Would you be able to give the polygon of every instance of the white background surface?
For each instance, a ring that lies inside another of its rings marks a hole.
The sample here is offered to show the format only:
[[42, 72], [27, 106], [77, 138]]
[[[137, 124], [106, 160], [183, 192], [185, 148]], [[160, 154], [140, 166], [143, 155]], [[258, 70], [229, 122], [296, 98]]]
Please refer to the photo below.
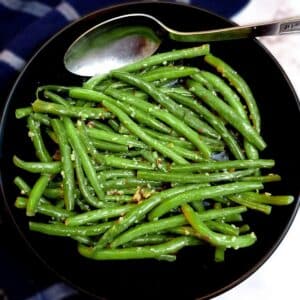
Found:
[[[238, 286], [218, 297], [213, 300], [264, 300], [268, 299], [273, 300], [300, 300], [300, 216], [299, 212], [296, 218], [286, 237], [268, 261], [254, 274]], [[252, 0], [248, 6], [240, 13], [233, 18], [238, 24], [249, 24], [258, 21], [265, 21], [274, 19], [278, 19], [289, 16], [300, 16], [300, 0]], [[292, 82], [300, 98], [300, 34], [295, 34], [287, 36], [262, 38], [260, 39], [274, 55], [281, 64]], [[298, 143], [299, 145], [300, 128], [298, 128]]]

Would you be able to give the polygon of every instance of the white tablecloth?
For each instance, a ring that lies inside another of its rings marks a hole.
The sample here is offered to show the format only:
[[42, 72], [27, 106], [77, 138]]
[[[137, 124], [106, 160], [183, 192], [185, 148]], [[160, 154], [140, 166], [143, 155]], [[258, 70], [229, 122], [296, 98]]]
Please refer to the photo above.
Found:
[[[299, 290], [300, 284], [300, 216], [298, 212], [297, 216], [284, 240], [271, 257], [261, 268], [241, 284], [220, 296], [215, 298], [215, 300], [264, 300], [268, 299], [273, 300], [296, 300], [300, 299], [300, 294]], [[287, 36], [262, 38], [260, 39], [274, 55], [281, 64], [294, 86], [294, 87], [300, 99], [300, 33]], [[258, 21], [263, 21], [283, 18], [289, 16], [300, 16], [300, 0], [252, 0], [248, 6], [239, 14], [234, 17], [234, 21], [240, 24], [249, 24]]]

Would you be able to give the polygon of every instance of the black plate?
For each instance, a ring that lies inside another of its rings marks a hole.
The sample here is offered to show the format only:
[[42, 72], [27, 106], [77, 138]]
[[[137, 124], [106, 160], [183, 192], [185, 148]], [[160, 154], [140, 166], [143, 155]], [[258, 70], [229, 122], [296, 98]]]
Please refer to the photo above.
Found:
[[[206, 29], [232, 25], [229, 21], [201, 9], [184, 5], [157, 2], [149, 3], [126, 4], [98, 11], [69, 26], [51, 39], [33, 58], [19, 77], [8, 99], [1, 124], [1, 182], [2, 194], [16, 227], [38, 257], [61, 277], [83, 292], [102, 298], [116, 299], [206, 299], [219, 294], [241, 282], [260, 267], [273, 252], [284, 237], [294, 218], [298, 207], [298, 201], [287, 207], [274, 208], [271, 217], [253, 213], [248, 216], [248, 220], [258, 237], [258, 242], [252, 248], [235, 251], [228, 251], [225, 263], [215, 264], [210, 250], [200, 248], [186, 249], [180, 253], [176, 262], [170, 263], [150, 260], [140, 261], [102, 262], [90, 261], [79, 256], [74, 243], [62, 239], [44, 236], [29, 232], [27, 228], [27, 220], [23, 213], [14, 208], [13, 203], [18, 192], [12, 182], [18, 172], [12, 163], [12, 154], [17, 153], [24, 157], [32, 157], [32, 150], [27, 141], [27, 132], [23, 121], [16, 121], [14, 117], [15, 109], [29, 104], [33, 98], [36, 87], [40, 84], [81, 84], [82, 79], [68, 73], [63, 66], [63, 54], [72, 41], [80, 34], [92, 26], [108, 18], [131, 12], [144, 12], [152, 14], [170, 26], [182, 30]], [[211, 43], [213, 53], [220, 56], [240, 72], [252, 88], [257, 100], [262, 117], [262, 133], [268, 145], [267, 150], [263, 152], [262, 157], [275, 159], [277, 163], [275, 170], [283, 176], [283, 181], [270, 186], [269, 190], [278, 194], [292, 194], [298, 199], [299, 191], [299, 152], [296, 144], [299, 133], [299, 107], [295, 93], [282, 69], [266, 49], [254, 40]], [[165, 50], [175, 46], [170, 43], [164, 43]]]

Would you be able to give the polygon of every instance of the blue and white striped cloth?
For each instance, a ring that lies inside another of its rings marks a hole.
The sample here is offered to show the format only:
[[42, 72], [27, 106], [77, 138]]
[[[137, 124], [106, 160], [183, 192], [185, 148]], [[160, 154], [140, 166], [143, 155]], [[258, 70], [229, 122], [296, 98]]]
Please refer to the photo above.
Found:
[[[16, 78], [27, 62], [46, 40], [69, 23], [92, 11], [99, 9], [103, 7], [119, 3], [126, 2], [126, 0], [90, 0], [86, 1], [78, 0], [70, 0], [66, 1], [58, 0], [41, 0], [37, 1], [29, 0], [0, 0], [0, 111], [13, 84]], [[1, 245], [0, 252], [0, 265], [3, 266], [2, 258], [6, 263], [0, 270], [0, 296], [9, 290], [8, 299], [24, 299], [26, 295], [20, 295], [23, 289], [10, 289], [1, 278], [13, 278], [14, 286], [24, 286], [24, 278], [19, 274], [22, 272], [14, 267], [14, 258], [9, 256], [9, 251], [4, 251]], [[229, 18], [242, 8], [250, 0], [172, 0], [175, 2], [190, 3], [215, 12], [225, 17]], [[58, 283], [50, 287], [35, 294], [26, 300], [56, 300], [65, 299], [76, 292], [62, 283]]]
[[[3, 98], [7, 94], [18, 74], [33, 54], [48, 38], [69, 23], [94, 10], [117, 3], [126, 2], [125, 0], [90, 0], [88, 1], [74, 0], [63, 1], [59, 0], [42, 0], [38, 1], [22, 0], [0, 0], [0, 97]], [[216, 12], [226, 17], [230, 17], [244, 6], [249, 0], [231, 0], [227, 1], [221, 0], [173, 0], [176, 2], [190, 3]]]

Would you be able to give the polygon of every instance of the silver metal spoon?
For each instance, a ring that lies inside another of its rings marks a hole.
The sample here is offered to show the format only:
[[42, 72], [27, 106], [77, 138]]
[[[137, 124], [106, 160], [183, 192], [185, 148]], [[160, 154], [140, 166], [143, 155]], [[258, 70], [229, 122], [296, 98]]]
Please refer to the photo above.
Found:
[[64, 64], [67, 70], [75, 74], [83, 76], [91, 76], [108, 73], [110, 70], [115, 69], [149, 56], [153, 54], [158, 48], [164, 35], [173, 40], [183, 42], [206, 42], [239, 39], [271, 35], [279, 35], [300, 32], [300, 17], [290, 18], [271, 22], [259, 23], [250, 25], [229, 27], [230, 28], [193, 32], [183, 32], [177, 31], [168, 27], [156, 18], [150, 15], [141, 13], [133, 13], [116, 17], [103, 22], [91, 28], [78, 37], [71, 45], [66, 52], [64, 58]]

